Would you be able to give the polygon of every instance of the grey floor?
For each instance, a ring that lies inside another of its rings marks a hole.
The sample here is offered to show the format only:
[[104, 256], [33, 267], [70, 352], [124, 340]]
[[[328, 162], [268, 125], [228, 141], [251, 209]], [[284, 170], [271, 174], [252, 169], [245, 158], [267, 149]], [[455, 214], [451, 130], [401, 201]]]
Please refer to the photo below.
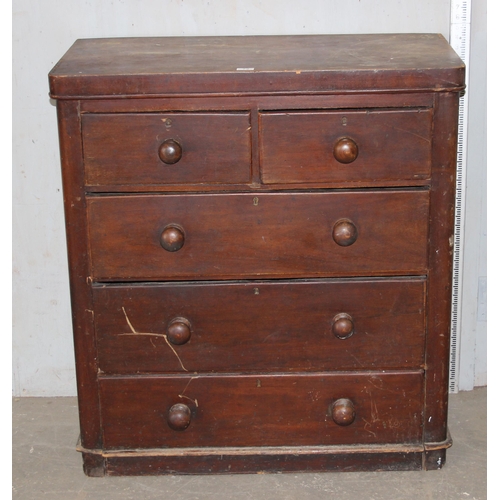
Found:
[[89, 478], [83, 475], [80, 455], [75, 451], [78, 429], [76, 398], [22, 398], [13, 400], [13, 446], [12, 468], [13, 499], [72, 499], [124, 500], [173, 499], [191, 500], [198, 499], [301, 499], [383, 500], [426, 499], [453, 499], [486, 500], [486, 387], [450, 396], [450, 413], [449, 424], [454, 444], [448, 452], [447, 463], [441, 471], [411, 472], [268, 474], [217, 476], [108, 477], [104, 478]]

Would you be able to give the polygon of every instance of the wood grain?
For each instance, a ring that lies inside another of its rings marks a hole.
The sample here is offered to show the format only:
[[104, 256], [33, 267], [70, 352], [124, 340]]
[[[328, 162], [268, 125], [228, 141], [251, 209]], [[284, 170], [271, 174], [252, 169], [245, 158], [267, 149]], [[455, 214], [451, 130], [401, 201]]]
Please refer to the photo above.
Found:
[[[276, 372], [411, 368], [422, 368], [425, 332], [425, 279], [382, 279], [377, 280], [341, 280], [229, 283], [178, 283], [134, 286], [118, 285], [95, 286], [93, 291], [100, 370], [105, 373], [158, 373], [181, 372], [185, 369], [198, 372]], [[165, 339], [170, 322], [179, 317], [187, 318], [191, 327], [189, 342], [174, 347], [182, 362], [175, 356]], [[345, 340], [336, 337], [332, 329], [335, 316], [347, 312], [354, 321], [354, 333]], [[134, 335], [128, 321], [138, 334]]]
[[[422, 372], [404, 372], [289, 375], [276, 375], [204, 376], [195, 374], [175, 377], [103, 377], [100, 381], [104, 448], [190, 447], [221, 446], [267, 446], [331, 444], [420, 443], [422, 438]], [[350, 426], [340, 426], [334, 423], [331, 416], [331, 404], [341, 397], [348, 397], [356, 408], [356, 418]], [[192, 413], [191, 424], [183, 431], [172, 430], [167, 423], [168, 410], [177, 403], [188, 405]]]
[[429, 282], [428, 295], [429, 315], [427, 331], [427, 341], [426, 362], [429, 371], [426, 380], [425, 437], [428, 442], [445, 440], [447, 430], [449, 367], [450, 338], [451, 328], [450, 319], [452, 284], [455, 184], [459, 95], [452, 93], [436, 97], [435, 138], [433, 152], [433, 178], [431, 194], [431, 204], [429, 246], [433, 250], [429, 255]]
[[[108, 185], [183, 184], [246, 183], [250, 182], [250, 165], [251, 161], [250, 138], [249, 113], [150, 113], [148, 114], [86, 114], [82, 116], [82, 134], [85, 157], [85, 181], [87, 185], [104, 187]], [[167, 165], [159, 158], [159, 146], [168, 139], [175, 139], [182, 147], [182, 158], [175, 164]]]
[[[427, 267], [428, 191], [424, 190], [382, 191], [243, 194], [144, 196], [113, 196], [88, 198], [93, 276], [95, 280], [148, 280], [286, 277], [312, 277], [408, 274], [424, 274]], [[352, 246], [340, 246], [333, 241], [332, 233], [335, 223], [344, 217], [353, 221], [358, 231], [358, 238]], [[167, 252], [160, 244], [160, 233], [170, 224], [181, 226], [186, 238], [183, 246], [178, 252]]]
[[87, 222], [86, 198], [83, 187], [83, 171], [81, 141], [81, 126], [78, 101], [60, 101], [57, 105], [57, 109], [65, 217], [69, 272], [74, 347], [76, 363], [76, 378], [78, 394], [81, 441], [85, 447], [93, 448], [101, 446], [100, 406], [97, 385], [97, 373], [98, 369], [93, 317], [92, 292], [88, 282], [90, 261], [89, 256], [88, 235], [86, 230]]
[[103, 96], [140, 96], [198, 93], [264, 93], [399, 90], [405, 89], [438, 90], [463, 87], [464, 65], [442, 36], [434, 34], [371, 34], [367, 35], [320, 35], [221, 37], [158, 37], [97, 39], [77, 40], [61, 61], [54, 67], [49, 76], [52, 97], [63, 98], [69, 95], [85, 98]]
[[78, 40], [49, 74], [50, 94], [57, 99], [69, 263], [83, 464], [86, 475], [436, 469], [443, 466], [451, 439], [447, 433], [448, 369], [458, 93], [464, 88], [464, 65], [441, 35], [425, 34], [119, 38]]
[[[261, 146], [260, 157], [262, 181], [266, 184], [312, 182], [328, 182], [346, 180], [370, 182], [375, 181], [428, 179], [430, 174], [432, 118], [432, 110], [372, 111], [363, 111], [262, 113], [260, 117]], [[334, 147], [337, 141], [345, 136], [355, 142], [359, 151], [356, 159], [346, 165], [334, 158]]]

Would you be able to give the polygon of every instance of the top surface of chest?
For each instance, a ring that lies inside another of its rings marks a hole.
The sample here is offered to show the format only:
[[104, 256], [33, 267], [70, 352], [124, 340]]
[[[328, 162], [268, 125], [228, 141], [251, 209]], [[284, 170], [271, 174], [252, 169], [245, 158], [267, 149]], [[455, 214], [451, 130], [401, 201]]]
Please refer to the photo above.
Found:
[[464, 65], [440, 34], [394, 34], [390, 35], [314, 35], [292, 36], [117, 38], [107, 39], [83, 39], [76, 42], [53, 69], [49, 75], [51, 95], [56, 98], [74, 98], [205, 93], [339, 92], [348, 90], [375, 91], [410, 89], [419, 90], [434, 90], [455, 89], [463, 85]]

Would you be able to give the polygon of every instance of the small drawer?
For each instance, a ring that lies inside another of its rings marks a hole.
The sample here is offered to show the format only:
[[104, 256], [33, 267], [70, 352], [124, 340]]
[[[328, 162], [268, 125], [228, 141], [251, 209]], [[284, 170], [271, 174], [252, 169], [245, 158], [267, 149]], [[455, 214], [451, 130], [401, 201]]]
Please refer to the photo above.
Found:
[[251, 168], [250, 126], [249, 113], [201, 113], [83, 114], [82, 119], [82, 129], [86, 185], [95, 187], [164, 185], [175, 184], [249, 183]]
[[431, 162], [432, 112], [428, 108], [391, 111], [374, 110], [366, 111], [270, 112], [260, 114], [260, 157], [261, 177], [264, 184], [297, 183], [323, 183], [334, 184], [357, 183], [368, 186], [387, 182], [397, 186], [410, 181], [430, 179]]
[[93, 277], [96, 281], [253, 278], [295, 278], [405, 274], [424, 274], [427, 266], [427, 240], [429, 191], [421, 190], [350, 191], [334, 192], [247, 194], [93, 196], [88, 198], [89, 228]]
[[181, 377], [107, 377], [100, 380], [103, 438], [104, 449], [118, 448], [236, 446], [332, 445], [336, 444], [419, 443], [422, 439], [422, 386], [423, 376], [421, 372], [373, 372], [346, 374], [203, 376], [195, 374]]
[[362, 280], [350, 279], [274, 282], [177, 283], [138, 285], [97, 285], [93, 287], [94, 316], [100, 372], [109, 374], [193, 372], [276, 372], [381, 369], [420, 369], [423, 365], [425, 330], [425, 279], [382, 279]]

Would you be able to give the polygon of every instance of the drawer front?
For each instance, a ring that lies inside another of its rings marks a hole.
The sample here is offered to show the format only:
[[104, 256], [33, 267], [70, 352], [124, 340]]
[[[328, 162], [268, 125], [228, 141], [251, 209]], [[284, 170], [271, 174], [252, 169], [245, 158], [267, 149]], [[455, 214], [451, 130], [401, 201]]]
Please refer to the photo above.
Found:
[[250, 122], [248, 113], [179, 113], [151, 114], [83, 114], [82, 127], [86, 184], [90, 186], [137, 185], [223, 183], [249, 183], [251, 169]]
[[186, 283], [136, 286], [112, 285], [93, 287], [94, 313], [100, 371], [106, 373], [199, 372], [241, 372], [272, 371], [276, 372], [412, 368], [421, 368], [423, 364], [425, 325], [425, 279], [346, 280], [306, 282], [261, 282], [200, 284]]
[[121, 448], [215, 446], [260, 446], [396, 443], [421, 443], [422, 409], [422, 372], [366, 374], [349, 374], [210, 376], [105, 378], [100, 380], [104, 449]]
[[89, 197], [88, 202], [92, 271], [95, 280], [154, 280], [247, 277], [316, 277], [401, 274], [425, 274], [427, 262], [427, 236], [429, 193], [425, 190], [383, 190], [385, 191], [296, 193], [204, 195], [158, 195]]
[[429, 109], [398, 111], [364, 111], [263, 113], [260, 117], [260, 160], [262, 181], [266, 184], [281, 183], [331, 183], [358, 182], [364, 185], [389, 181], [393, 183], [430, 178], [431, 158], [432, 114]]

